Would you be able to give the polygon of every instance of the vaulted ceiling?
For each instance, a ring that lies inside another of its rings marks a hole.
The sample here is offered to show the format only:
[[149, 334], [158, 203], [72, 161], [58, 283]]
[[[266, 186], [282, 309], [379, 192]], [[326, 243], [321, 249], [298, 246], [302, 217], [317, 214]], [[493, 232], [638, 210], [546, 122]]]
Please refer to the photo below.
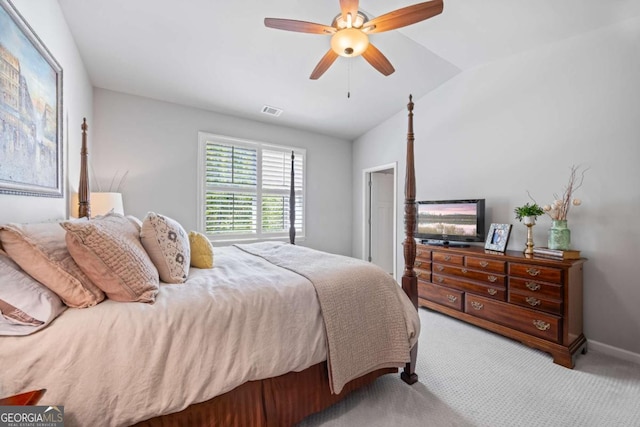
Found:
[[[371, 40], [394, 65], [396, 72], [385, 78], [361, 58], [339, 58], [319, 80], [310, 80], [309, 75], [329, 47], [330, 37], [276, 30], [264, 26], [264, 17], [296, 19], [329, 25], [340, 10], [339, 0], [189, 0], [180, 2], [163, 0], [58, 0], [61, 6], [94, 86], [270, 123], [312, 131], [350, 140], [354, 139], [403, 108], [410, 93], [417, 99], [465, 70], [578, 35], [640, 15], [640, 0], [444, 0], [443, 14], [404, 28], [369, 36]], [[370, 18], [419, 2], [410, 0], [360, 0], [360, 7]], [[260, 112], [265, 104], [285, 111], [278, 117], [268, 116]]]

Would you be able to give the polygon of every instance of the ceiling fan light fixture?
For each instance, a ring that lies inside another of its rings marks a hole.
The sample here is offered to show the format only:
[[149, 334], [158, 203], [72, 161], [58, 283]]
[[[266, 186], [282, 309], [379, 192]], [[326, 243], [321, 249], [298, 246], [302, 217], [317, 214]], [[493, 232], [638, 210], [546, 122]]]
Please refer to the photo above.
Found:
[[[335, 28], [339, 30], [341, 29], [353, 27], [354, 28], [361, 28], [369, 19], [364, 13], [359, 11], [355, 17], [351, 16], [351, 21], [350, 26], [348, 21], [343, 18], [342, 14], [338, 14], [334, 19], [332, 25]], [[350, 16], [352, 14], [347, 14]]]
[[333, 35], [331, 39], [331, 49], [337, 54], [344, 57], [353, 57], [361, 55], [369, 47], [369, 39], [367, 34], [356, 28], [346, 28], [341, 30], [340, 30]]

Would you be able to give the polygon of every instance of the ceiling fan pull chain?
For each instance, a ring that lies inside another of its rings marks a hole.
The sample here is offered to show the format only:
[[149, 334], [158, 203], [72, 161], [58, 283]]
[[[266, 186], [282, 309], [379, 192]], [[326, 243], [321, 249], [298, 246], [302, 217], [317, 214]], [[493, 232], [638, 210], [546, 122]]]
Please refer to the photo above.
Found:
[[350, 82], [351, 66], [351, 62], [353, 61], [348, 60], [347, 69], [347, 98], [350, 98]]

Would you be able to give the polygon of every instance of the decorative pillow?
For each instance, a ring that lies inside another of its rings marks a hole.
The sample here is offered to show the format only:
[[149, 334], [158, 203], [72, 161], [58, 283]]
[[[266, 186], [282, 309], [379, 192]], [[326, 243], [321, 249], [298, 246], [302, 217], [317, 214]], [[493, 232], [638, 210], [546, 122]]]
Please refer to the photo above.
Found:
[[143, 220], [140, 237], [141, 237], [142, 244], [158, 271], [161, 281], [168, 283], [183, 283], [187, 278], [189, 269], [190, 251], [189, 240], [187, 234], [181, 225], [176, 221], [168, 217], [151, 212], [149, 212]]
[[64, 311], [66, 307], [55, 293], [36, 281], [19, 268], [4, 252], [0, 251], [0, 335], [27, 335], [43, 328]]
[[209, 240], [204, 234], [194, 231], [190, 231], [188, 235], [189, 239], [191, 254], [190, 262], [191, 266], [198, 268], [205, 269], [213, 268], [214, 262], [213, 246]]
[[158, 291], [159, 283], [158, 272], [149, 258], [140, 241], [138, 230], [132, 222], [121, 214], [111, 213], [85, 222], [65, 222], [61, 224], [67, 231], [66, 240], [68, 249], [75, 261], [97, 286], [105, 292], [108, 298], [118, 301], [154, 302]]
[[[77, 265], [67, 249], [64, 231], [56, 221], [47, 223], [19, 224], [8, 224], [0, 226], [0, 239], [5, 250], [9, 257], [22, 268], [25, 272], [57, 294], [68, 306], [80, 308], [93, 306], [105, 299], [104, 294]], [[78, 223], [83, 223], [87, 220], [77, 220]]]
[[136, 227], [139, 233], [141, 231], [142, 223], [142, 221], [138, 218], [132, 215], [126, 215], [126, 218], [130, 220]]

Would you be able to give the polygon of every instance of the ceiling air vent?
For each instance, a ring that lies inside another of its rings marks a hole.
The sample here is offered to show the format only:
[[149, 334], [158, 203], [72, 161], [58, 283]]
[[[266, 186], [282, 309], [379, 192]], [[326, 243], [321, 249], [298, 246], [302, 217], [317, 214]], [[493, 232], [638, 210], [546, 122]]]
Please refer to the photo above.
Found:
[[278, 108], [266, 105], [265, 104], [262, 108], [262, 113], [276, 117], [280, 116], [282, 114], [283, 110]]

